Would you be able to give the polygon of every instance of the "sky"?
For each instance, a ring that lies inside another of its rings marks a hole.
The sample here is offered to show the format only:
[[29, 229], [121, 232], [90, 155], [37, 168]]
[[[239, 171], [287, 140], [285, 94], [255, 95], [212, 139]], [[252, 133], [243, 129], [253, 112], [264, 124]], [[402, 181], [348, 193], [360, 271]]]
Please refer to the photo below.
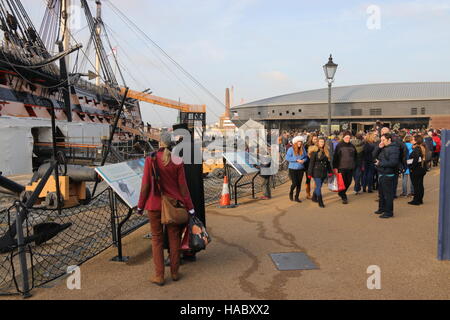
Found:
[[[131, 29], [114, 11], [110, 2], [136, 24], [153, 41], [223, 104], [225, 97], [225, 88], [234, 86], [234, 105], [284, 94], [327, 87], [322, 68], [331, 53], [338, 66], [334, 86], [392, 82], [449, 81], [450, 29], [450, 0], [375, 0], [371, 1], [351, 0], [342, 1], [308, 0], [103, 0], [103, 16], [120, 64], [124, 67], [124, 76], [128, 86], [135, 90], [151, 89], [155, 95], [194, 104], [207, 104], [207, 123], [215, 123], [225, 107], [191, 80], [160, 52], [154, 45]], [[155, 126], [170, 126], [176, 121], [177, 111], [142, 103], [143, 119]], [[43, 16], [44, 0], [21, 0], [38, 29]], [[73, 35], [82, 37], [86, 22], [80, 13]], [[93, 10], [95, 1], [89, 1]]]

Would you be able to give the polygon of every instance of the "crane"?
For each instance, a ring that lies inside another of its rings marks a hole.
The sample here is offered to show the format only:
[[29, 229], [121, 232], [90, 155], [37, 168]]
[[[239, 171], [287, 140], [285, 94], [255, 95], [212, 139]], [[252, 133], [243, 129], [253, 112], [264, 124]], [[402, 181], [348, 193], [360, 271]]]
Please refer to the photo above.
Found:
[[[194, 105], [176, 101], [165, 98], [159, 97], [149, 93], [136, 91], [132, 90], [129, 90], [127, 96], [128, 98], [135, 99], [139, 101], [145, 102], [178, 110], [185, 113], [206, 113], [206, 105]], [[121, 88], [121, 94], [124, 95], [125, 93], [125, 88]]]

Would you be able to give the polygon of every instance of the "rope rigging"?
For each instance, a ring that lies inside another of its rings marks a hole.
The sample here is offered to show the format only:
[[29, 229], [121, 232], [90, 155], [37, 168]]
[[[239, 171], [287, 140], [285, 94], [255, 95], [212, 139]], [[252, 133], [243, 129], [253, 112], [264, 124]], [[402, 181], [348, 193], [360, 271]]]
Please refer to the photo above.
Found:
[[109, 0], [105, 0], [113, 9], [116, 13], [116, 14], [121, 16], [139, 33], [156, 48], [170, 61], [184, 74], [191, 80], [200, 88], [212, 98], [217, 101], [220, 105], [225, 107], [224, 103], [213, 94], [202, 84], [191, 74], [185, 69], [176, 61], [163, 49], [153, 40], [151, 39], [149, 35], [140, 28], [129, 18]]

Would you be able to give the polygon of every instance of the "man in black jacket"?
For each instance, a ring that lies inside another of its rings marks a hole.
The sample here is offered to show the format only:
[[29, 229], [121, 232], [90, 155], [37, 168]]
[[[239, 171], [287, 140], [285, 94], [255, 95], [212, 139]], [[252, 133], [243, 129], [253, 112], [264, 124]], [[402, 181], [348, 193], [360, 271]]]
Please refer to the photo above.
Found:
[[351, 142], [351, 132], [344, 132], [342, 141], [337, 144], [334, 154], [333, 161], [333, 168], [338, 170], [338, 172], [342, 174], [346, 190], [338, 192], [340, 197], [341, 197], [343, 204], [348, 204], [348, 199], [346, 193], [352, 182], [353, 178], [353, 172], [355, 168], [356, 164], [356, 158], [357, 152], [355, 146]]
[[[404, 136], [399, 136], [392, 134], [389, 128], [383, 127], [381, 130], [381, 135], [387, 134], [391, 134], [392, 144], [396, 146], [399, 150], [399, 158], [398, 167], [395, 173], [394, 180], [394, 184], [393, 195], [394, 199], [398, 198], [397, 194], [398, 182], [400, 173], [403, 173], [407, 168], [407, 164], [406, 164], [408, 152], [406, 145], [403, 141]], [[381, 151], [377, 145], [373, 151], [374, 159], [376, 159], [376, 157]]]
[[379, 176], [379, 209], [374, 213], [381, 214], [380, 218], [389, 218], [393, 217], [393, 207], [395, 176], [398, 171], [398, 168], [400, 164], [400, 150], [397, 144], [393, 143], [391, 134], [387, 133], [381, 137], [381, 142], [377, 149], [377, 153], [375, 156], [376, 161], [375, 164], [377, 168]]

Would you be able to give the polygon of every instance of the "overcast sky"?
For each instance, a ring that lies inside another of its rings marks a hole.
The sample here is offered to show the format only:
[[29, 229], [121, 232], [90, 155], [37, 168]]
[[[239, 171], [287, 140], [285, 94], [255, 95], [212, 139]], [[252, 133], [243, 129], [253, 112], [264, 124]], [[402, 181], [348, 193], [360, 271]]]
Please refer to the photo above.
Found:
[[[331, 52], [339, 65], [334, 86], [387, 82], [449, 81], [450, 31], [450, 1], [434, 0], [372, 1], [348, 0], [344, 1], [304, 0], [105, 0], [103, 7], [104, 20], [110, 29], [113, 46], [117, 46], [118, 58], [126, 70], [124, 74], [128, 85], [137, 90], [151, 88], [156, 95], [196, 104], [207, 103], [208, 123], [214, 122], [223, 111], [221, 106], [185, 76], [153, 46], [129, 29], [111, 7], [111, 2], [137, 24], [154, 41], [219, 99], [224, 102], [225, 87], [235, 86], [235, 104], [300, 91], [326, 87], [322, 67]], [[144, 120], [157, 126], [174, 124], [177, 113], [163, 108], [142, 104]], [[22, 0], [38, 29], [43, 15], [44, 0]], [[86, 26], [85, 20], [80, 20], [79, 28]], [[84, 33], [74, 30], [75, 35]]]

